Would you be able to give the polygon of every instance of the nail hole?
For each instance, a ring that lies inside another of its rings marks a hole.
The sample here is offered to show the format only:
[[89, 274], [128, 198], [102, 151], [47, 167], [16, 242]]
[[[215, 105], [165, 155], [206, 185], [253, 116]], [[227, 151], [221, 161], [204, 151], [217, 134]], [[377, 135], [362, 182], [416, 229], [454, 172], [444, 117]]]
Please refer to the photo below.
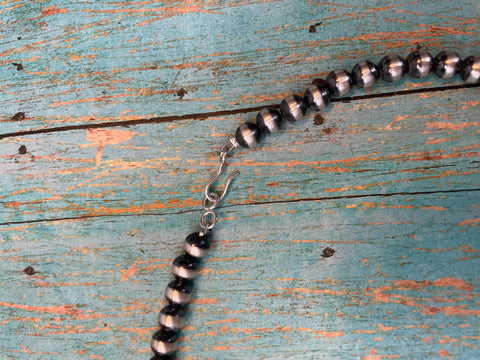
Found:
[[19, 63], [13, 63], [11, 64], [15, 66], [17, 71], [20, 71], [24, 69], [24, 68], [23, 64]]
[[11, 119], [15, 121], [24, 120], [25, 118], [25, 113], [23, 112], [19, 112], [14, 115], [13, 115]]
[[309, 26], [309, 32], [312, 33], [316, 33], [317, 31], [317, 27], [321, 25], [321, 22], [319, 22], [315, 24]]
[[177, 91], [176, 95], [181, 99], [183, 99], [184, 96], [188, 93], [185, 89], [181, 88]]
[[23, 155], [27, 153], [27, 149], [25, 145], [21, 145], [18, 150], [19, 154]]
[[322, 255], [324, 258], [328, 258], [332, 256], [333, 256], [336, 251], [332, 248], [328, 247], [324, 249], [323, 248]]
[[314, 118], [314, 125], [321, 125], [323, 124], [325, 119], [323, 117], [321, 114], [316, 114]]
[[32, 275], [36, 274], [36, 272], [32, 266], [29, 266], [27, 267], [22, 271], [27, 275]]

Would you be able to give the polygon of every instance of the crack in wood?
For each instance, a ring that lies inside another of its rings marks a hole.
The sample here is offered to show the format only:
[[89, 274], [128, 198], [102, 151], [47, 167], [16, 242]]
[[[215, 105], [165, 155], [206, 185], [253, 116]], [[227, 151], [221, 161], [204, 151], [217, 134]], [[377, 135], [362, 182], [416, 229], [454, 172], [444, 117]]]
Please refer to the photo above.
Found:
[[[119, 122], [108, 122], [96, 124], [73, 125], [56, 127], [47, 129], [26, 130], [10, 133], [0, 134], [0, 140], [5, 138], [26, 136], [40, 134], [62, 132], [85, 129], [90, 129], [112, 127], [127, 127], [131, 125], [162, 123], [166, 123], [184, 120], [190, 120], [194, 121], [203, 120], [213, 117], [235, 115], [259, 111], [265, 107], [278, 108], [278, 104], [269, 104], [260, 106], [218, 111], [190, 114], [148, 118], [131, 120]], [[480, 84], [464, 84], [460, 85], [454, 85], [439, 87], [405, 90], [375, 94], [369, 94], [350, 97], [333, 98], [330, 102], [350, 103], [350, 102], [376, 98], [388, 98], [398, 96], [424, 93], [439, 92], [463, 89], [472, 88], [480, 88]]]
[[[409, 196], [413, 196], [435, 194], [442, 194], [466, 192], [475, 192], [480, 191], [480, 188], [476, 189], [465, 189], [447, 190], [429, 191], [407, 192], [399, 192], [385, 193], [346, 195], [323, 197], [315, 197], [296, 199], [274, 201], [252, 202], [240, 204], [224, 205], [219, 209], [225, 209], [240, 206], [254, 206], [272, 204], [299, 203], [299, 202], [316, 201], [316, 202], [323, 201], [377, 197]], [[66, 217], [47, 219], [42, 219], [6, 222], [0, 223], [0, 226], [4, 226], [25, 225], [37, 223], [46, 223], [72, 220], [73, 221], [88, 220], [86, 219], [112, 217], [116, 218], [121, 217], [155, 216], [180, 215], [200, 211], [200, 208], [196, 208], [191, 210], [179, 211], [168, 213], [167, 212], [161, 213], [120, 214], [95, 215], [74, 217]]]

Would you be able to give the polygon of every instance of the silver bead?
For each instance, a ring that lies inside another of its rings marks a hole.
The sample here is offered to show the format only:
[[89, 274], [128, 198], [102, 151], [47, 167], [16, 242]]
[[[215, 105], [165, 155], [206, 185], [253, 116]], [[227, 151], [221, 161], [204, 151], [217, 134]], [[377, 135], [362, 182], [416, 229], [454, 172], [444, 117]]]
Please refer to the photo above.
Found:
[[355, 65], [351, 72], [352, 76], [353, 83], [362, 88], [368, 88], [372, 86], [376, 83], [380, 76], [380, 72], [378, 67], [372, 62], [368, 60], [364, 60], [366, 61], [362, 61]]
[[176, 279], [169, 283], [165, 290], [165, 298], [172, 304], [183, 306], [189, 302], [191, 298], [191, 281], [184, 279]]
[[185, 240], [184, 247], [185, 252], [192, 256], [196, 258], [202, 258], [207, 255], [210, 247], [210, 240], [209, 242], [210, 233], [207, 233], [202, 236], [197, 232], [191, 234], [187, 236]]
[[257, 146], [261, 139], [262, 132], [259, 127], [255, 124], [251, 122], [247, 122], [242, 124], [238, 127], [236, 131], [235, 138], [239, 145], [245, 148], [251, 149]]
[[433, 59], [430, 53], [424, 50], [418, 50], [409, 54], [406, 59], [406, 63], [408, 71], [408, 75], [414, 78], [422, 78], [428, 75], [432, 69], [432, 65]]
[[185, 311], [173, 305], [166, 305], [160, 312], [158, 318], [158, 324], [166, 328], [176, 331], [180, 330], [185, 324]]
[[461, 58], [457, 52], [449, 50], [445, 50], [447, 51], [443, 51], [436, 55], [433, 61], [433, 71], [436, 76], [440, 78], [445, 79], [451, 78], [456, 75], [460, 68], [462, 62]]
[[380, 71], [381, 75], [381, 79], [386, 82], [394, 82], [400, 80], [403, 76], [405, 72], [406, 67], [404, 59], [400, 56], [396, 54], [392, 54], [386, 56], [380, 60], [379, 65], [378, 64]]
[[295, 122], [301, 120], [305, 114], [306, 110], [306, 106], [304, 100], [300, 96], [296, 95], [289, 95], [281, 102], [280, 107], [280, 111], [283, 117], [287, 120], [291, 122]]
[[463, 81], [467, 84], [471, 84], [480, 83], [480, 56], [472, 55], [463, 60], [461, 69], [460, 70], [460, 75]]
[[176, 258], [173, 263], [172, 268], [172, 272], [175, 276], [186, 279], [193, 280], [197, 274], [198, 264], [198, 259], [195, 258], [187, 254], [185, 254]]
[[313, 84], [305, 92], [304, 97], [306, 106], [313, 111], [319, 111], [327, 107], [330, 103], [330, 94], [325, 86]]
[[327, 76], [326, 81], [329, 89], [333, 96], [341, 96], [345, 95], [350, 92], [352, 83], [352, 77], [350, 73], [343, 69], [337, 69], [332, 72]]
[[277, 110], [270, 108], [263, 108], [257, 115], [256, 119], [256, 123], [263, 133], [270, 134], [277, 132], [280, 126], [282, 119], [281, 114]]
[[178, 338], [175, 332], [167, 329], [161, 329], [153, 334], [152, 338], [150, 343], [152, 351], [158, 356], [171, 355], [176, 352]]

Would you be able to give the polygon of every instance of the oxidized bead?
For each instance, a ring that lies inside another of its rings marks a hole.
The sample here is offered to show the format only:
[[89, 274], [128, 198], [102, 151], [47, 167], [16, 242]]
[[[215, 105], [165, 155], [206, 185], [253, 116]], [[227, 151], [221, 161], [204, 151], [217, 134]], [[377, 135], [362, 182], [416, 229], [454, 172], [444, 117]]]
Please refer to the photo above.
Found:
[[454, 51], [449, 50], [443, 51], [436, 55], [433, 60], [433, 66], [432, 70], [435, 75], [440, 78], [445, 79], [451, 78], [456, 75], [459, 70], [461, 66], [462, 61], [460, 55]]
[[177, 347], [177, 343], [178, 337], [176, 332], [165, 328], [161, 328], [161, 329], [154, 333], [152, 337], [150, 342], [151, 348], [154, 353], [159, 356], [166, 355], [172, 355], [176, 351]]
[[207, 255], [208, 251], [210, 247], [209, 234], [211, 233], [204, 234], [202, 237], [198, 232], [187, 235], [184, 246], [185, 251], [190, 255], [196, 258], [201, 258]]
[[281, 123], [282, 119], [280, 112], [274, 109], [270, 108], [263, 108], [257, 115], [256, 119], [256, 123], [263, 133], [268, 134], [272, 134], [278, 131]]
[[305, 91], [304, 98], [305, 103], [308, 108], [313, 111], [319, 111], [327, 107], [330, 103], [330, 94], [328, 90], [325, 86], [313, 84]]
[[465, 83], [470, 84], [480, 83], [480, 56], [472, 55], [463, 60], [461, 68], [459, 72], [462, 79]]
[[411, 53], [406, 57], [407, 71], [408, 75], [414, 78], [422, 78], [428, 75], [432, 68], [433, 57], [430, 53], [424, 50], [418, 50]]
[[331, 94], [335, 96], [342, 96], [350, 92], [351, 87], [352, 83], [352, 77], [350, 73], [343, 69], [338, 69], [333, 71], [327, 76], [326, 80], [328, 88]]
[[172, 273], [176, 276], [182, 278], [191, 280], [194, 279], [197, 273], [198, 265], [198, 259], [187, 254], [182, 255], [177, 257], [174, 261], [172, 267]]
[[297, 95], [289, 95], [281, 102], [280, 107], [280, 111], [283, 117], [290, 122], [294, 122], [298, 121], [302, 119], [306, 112], [306, 106], [303, 98]]
[[177, 278], [170, 282], [165, 290], [165, 297], [170, 304], [184, 306], [190, 301], [192, 289], [192, 283], [189, 279]]
[[406, 69], [406, 65], [404, 59], [400, 56], [396, 54], [392, 54], [386, 56], [380, 60], [379, 65], [380, 72], [382, 80], [388, 82], [394, 82], [400, 80], [403, 76]]
[[255, 124], [251, 122], [247, 122], [242, 124], [238, 127], [236, 131], [235, 138], [239, 145], [245, 148], [250, 149], [255, 148], [261, 140], [262, 132], [260, 128]]
[[159, 325], [171, 330], [176, 331], [180, 330], [184, 326], [185, 320], [185, 311], [178, 306], [170, 304], [164, 307], [160, 312], [158, 318], [158, 323]]
[[372, 62], [368, 60], [360, 62], [354, 66], [351, 73], [352, 77], [353, 83], [362, 88], [367, 88], [372, 86], [376, 83], [380, 76], [380, 71], [378, 67]]

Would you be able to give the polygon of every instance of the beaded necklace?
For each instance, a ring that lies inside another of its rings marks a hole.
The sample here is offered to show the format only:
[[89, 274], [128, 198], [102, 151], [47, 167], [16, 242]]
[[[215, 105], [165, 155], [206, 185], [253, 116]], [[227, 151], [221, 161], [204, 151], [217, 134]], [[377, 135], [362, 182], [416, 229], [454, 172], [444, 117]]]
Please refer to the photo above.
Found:
[[457, 73], [466, 84], [480, 84], [480, 56], [472, 55], [462, 60], [457, 52], [449, 50], [440, 52], [434, 57], [426, 50], [418, 50], [411, 53], [405, 58], [396, 54], [384, 56], [377, 65], [369, 60], [362, 61], [355, 65], [350, 73], [343, 69], [333, 70], [327, 77], [324, 83], [311, 85], [305, 92], [303, 97], [298, 95], [289, 95], [281, 102], [279, 110], [272, 108], [264, 108], [257, 114], [255, 123], [247, 122], [240, 125], [237, 129], [234, 136], [221, 147], [220, 156], [220, 164], [216, 173], [206, 185], [202, 205], [204, 210], [200, 219], [201, 231], [190, 234], [185, 239], [184, 248], [185, 252], [173, 261], [172, 270], [175, 279], [166, 286], [165, 297], [168, 303], [160, 312], [158, 318], [159, 330], [154, 333], [151, 339], [151, 348], [154, 354], [150, 360], [173, 359], [177, 347], [178, 333], [184, 325], [186, 307], [191, 297], [193, 281], [197, 273], [200, 260], [207, 255], [210, 245], [210, 233], [219, 219], [215, 210], [226, 194], [232, 180], [240, 172], [233, 172], [227, 179], [223, 192], [219, 194], [210, 190], [221, 174], [228, 154], [238, 147], [249, 149], [255, 148], [264, 137], [278, 131], [283, 121], [296, 122], [301, 120], [308, 111], [317, 112], [326, 108], [330, 103], [332, 97], [340, 97], [349, 93], [353, 85], [363, 88], [370, 88], [380, 79], [386, 82], [396, 82], [406, 74], [414, 78], [424, 78], [432, 72], [441, 79], [453, 78]]

